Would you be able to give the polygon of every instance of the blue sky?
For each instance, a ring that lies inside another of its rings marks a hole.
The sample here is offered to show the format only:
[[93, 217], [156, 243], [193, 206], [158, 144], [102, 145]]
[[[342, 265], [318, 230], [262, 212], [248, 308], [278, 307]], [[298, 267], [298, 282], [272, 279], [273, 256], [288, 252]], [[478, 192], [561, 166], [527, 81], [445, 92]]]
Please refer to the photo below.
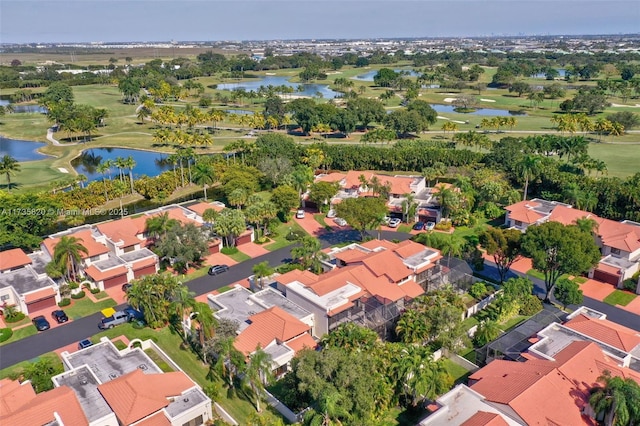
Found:
[[324, 38], [425, 37], [557, 34], [612, 34], [640, 32], [640, 0], [600, 0], [596, 1], [574, 0], [412, 0], [304, 0], [288, 1], [258, 0], [249, 1], [189, 0], [0, 0], [0, 43], [120, 41], [186, 41]]

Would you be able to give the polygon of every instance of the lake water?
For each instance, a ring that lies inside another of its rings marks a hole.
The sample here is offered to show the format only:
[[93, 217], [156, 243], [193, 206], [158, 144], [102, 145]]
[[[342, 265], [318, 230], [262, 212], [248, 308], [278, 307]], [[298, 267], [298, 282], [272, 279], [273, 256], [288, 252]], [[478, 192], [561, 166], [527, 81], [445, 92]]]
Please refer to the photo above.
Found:
[[44, 143], [21, 140], [17, 140], [0, 137], [0, 157], [8, 155], [20, 162], [28, 161], [41, 160], [47, 158], [47, 156], [38, 152], [36, 150], [47, 145]]
[[226, 109], [225, 112], [229, 114], [244, 115], [252, 115], [255, 113], [254, 112], [249, 110], [235, 109]]
[[[479, 108], [474, 111], [469, 113], [464, 113], [469, 115], [492, 116], [522, 116], [527, 114], [525, 113], [521, 113], [518, 111], [512, 111], [500, 109], [489, 109]], [[431, 106], [436, 112], [443, 113], [456, 113], [453, 105], [448, 105], [432, 104]]]
[[[47, 109], [39, 105], [14, 105], [13, 110], [14, 113], [47, 113]], [[0, 99], [0, 106], [6, 106], [10, 104], [9, 100], [4, 99]]]
[[[118, 157], [126, 158], [130, 156], [134, 158], [136, 165], [133, 170], [133, 177], [137, 178], [143, 175], [150, 176], [156, 176], [165, 171], [173, 169], [173, 165], [165, 162], [168, 155], [169, 154], [120, 148], [93, 148], [84, 150], [82, 154], [70, 162], [78, 173], [87, 176], [88, 181], [101, 180], [103, 175], [96, 170], [97, 166], [102, 162], [108, 160], [114, 160]], [[118, 169], [112, 166], [111, 173], [112, 177], [118, 176]], [[128, 168], [124, 171], [128, 174]]]
[[[291, 83], [287, 77], [279, 76], [265, 76], [265, 77], [253, 80], [234, 83], [217, 84], [217, 88], [223, 90], [232, 90], [238, 88], [243, 88], [247, 91], [257, 91], [262, 86], [266, 87], [270, 85], [273, 86], [285, 86], [292, 87], [294, 90], [293, 95], [300, 95], [312, 97], [317, 95], [315, 93], [321, 93], [323, 98], [332, 99], [341, 96], [341, 93], [331, 90], [327, 84]], [[302, 86], [303, 91], [297, 91], [299, 86]]]
[[[566, 70], [561, 68], [556, 68], [559, 74], [559, 78], [564, 78], [566, 75]], [[537, 78], [546, 78], [546, 74], [544, 73], [538, 73], [533, 75], [530, 77]]]
[[[351, 78], [353, 79], [361, 81], [373, 81], [374, 77], [378, 72], [378, 70], [373, 70], [366, 73], [358, 75]], [[394, 71], [399, 73], [404, 72], [408, 72], [409, 74], [408, 75], [413, 77], [417, 77], [421, 75], [422, 74], [412, 69], [394, 69]]]

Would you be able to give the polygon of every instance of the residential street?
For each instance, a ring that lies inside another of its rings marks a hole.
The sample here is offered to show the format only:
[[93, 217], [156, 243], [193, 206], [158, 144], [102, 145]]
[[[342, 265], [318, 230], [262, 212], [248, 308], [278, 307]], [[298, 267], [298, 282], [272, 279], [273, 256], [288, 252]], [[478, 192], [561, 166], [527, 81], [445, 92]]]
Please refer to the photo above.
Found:
[[[0, 347], [0, 370], [22, 361], [33, 359], [43, 354], [74, 343], [98, 333], [98, 324], [102, 316], [99, 312], [88, 317], [76, 320], [62, 326], [54, 328]], [[280, 264], [290, 259], [291, 255], [291, 245], [230, 267], [229, 272], [215, 276], [203, 276], [187, 283], [188, 287], [198, 295], [204, 294], [241, 280], [253, 274], [252, 269], [255, 264], [267, 261], [273, 266]], [[585, 297], [584, 305], [607, 314], [609, 319], [627, 327], [640, 331], [640, 316], [631, 313], [592, 299]], [[359, 235], [356, 231], [346, 230], [321, 235], [319, 238], [326, 247], [346, 241], [357, 239]], [[405, 240], [413, 235], [389, 231], [381, 231], [381, 238], [391, 240]], [[538, 292], [544, 288], [544, 284], [534, 279]], [[124, 308], [123, 304], [115, 308]], [[376, 237], [378, 232], [372, 232]]]

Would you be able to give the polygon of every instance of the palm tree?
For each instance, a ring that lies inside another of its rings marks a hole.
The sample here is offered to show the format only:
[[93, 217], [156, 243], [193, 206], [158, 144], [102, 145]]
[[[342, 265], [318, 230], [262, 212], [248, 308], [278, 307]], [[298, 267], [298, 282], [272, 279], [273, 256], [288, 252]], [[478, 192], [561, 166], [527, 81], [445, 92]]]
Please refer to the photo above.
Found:
[[195, 164], [193, 169], [193, 179], [194, 183], [198, 184], [203, 186], [204, 192], [204, 196], [205, 202], [207, 199], [207, 187], [215, 182], [214, 171], [213, 165], [207, 162], [200, 161]]
[[170, 218], [168, 212], [165, 212], [154, 216], [147, 219], [145, 224], [147, 233], [153, 236], [154, 240], [157, 240], [161, 236], [166, 237], [168, 230], [179, 224], [179, 223], [176, 219]]
[[402, 315], [397, 324], [395, 331], [398, 336], [403, 342], [412, 344], [424, 342], [428, 337], [428, 331], [425, 320], [416, 309], [409, 309]]
[[123, 181], [123, 169], [126, 168], [126, 161], [125, 159], [121, 157], [117, 157], [114, 161], [113, 159], [113, 165], [118, 169], [119, 173], [120, 180]]
[[293, 187], [298, 191], [299, 195], [300, 202], [303, 209], [305, 208], [305, 201], [302, 196], [306, 191], [309, 184], [313, 182], [314, 178], [313, 170], [311, 167], [304, 165], [298, 165], [291, 174]]
[[597, 416], [603, 416], [606, 426], [619, 426], [636, 425], [640, 423], [640, 393], [640, 385], [631, 378], [612, 377], [610, 371], [605, 370], [602, 376], [598, 377], [598, 382], [604, 385], [594, 388], [589, 399], [589, 403]]
[[447, 187], [443, 184], [442, 184], [437, 187], [438, 191], [436, 195], [440, 204], [441, 208], [442, 216], [447, 219], [449, 215], [455, 201], [456, 196], [454, 192], [451, 188]]
[[320, 261], [324, 253], [320, 252], [322, 247], [320, 241], [313, 237], [309, 236], [305, 236], [300, 240], [300, 244], [291, 250], [292, 257], [299, 260], [303, 267], [303, 268], [308, 269], [310, 268], [315, 271], [320, 270]]
[[134, 182], [132, 172], [133, 168], [136, 166], [136, 162], [132, 156], [129, 156], [125, 159], [123, 159], [122, 166], [128, 168], [129, 179], [130, 181], [131, 194], [135, 193], [134, 192]]
[[71, 277], [76, 278], [76, 270], [77, 266], [83, 258], [82, 253], [88, 256], [88, 249], [82, 245], [82, 239], [71, 236], [62, 236], [54, 248], [53, 259], [54, 263], [61, 266], [64, 265], [66, 272], [66, 278], [71, 282]]
[[[176, 322], [181, 323], [184, 319], [186, 315], [190, 315], [194, 311], [195, 301], [195, 292], [190, 291], [188, 287], [184, 285], [180, 285], [176, 290], [171, 300], [170, 308], [173, 313]], [[184, 339], [186, 340], [188, 331], [185, 327], [183, 330], [184, 334]]]
[[16, 173], [20, 171], [20, 165], [18, 161], [14, 158], [8, 155], [4, 155], [0, 162], [0, 174], [5, 174], [7, 181], [7, 186], [10, 191], [11, 187], [11, 176], [15, 175]]
[[525, 155], [515, 166], [517, 173], [525, 180], [523, 195], [523, 201], [527, 199], [528, 187], [530, 179], [534, 178], [540, 173], [541, 165], [541, 157], [534, 155]]
[[313, 409], [305, 413], [304, 420], [306, 425], [315, 426], [342, 426], [343, 424], [340, 418], [346, 421], [350, 420], [351, 416], [349, 412], [343, 408], [341, 402], [345, 397], [336, 390], [326, 392], [323, 392], [317, 402], [317, 409]]
[[474, 339], [478, 346], [483, 346], [488, 343], [496, 339], [502, 332], [497, 322], [492, 320], [488, 320], [481, 323], [478, 327], [474, 335]]
[[263, 279], [273, 274], [274, 272], [273, 268], [271, 268], [268, 261], [263, 261], [253, 266], [252, 270], [254, 274], [254, 283], [257, 279], [259, 282], [259, 286], [262, 290], [264, 288], [264, 284]]
[[237, 209], [241, 209], [241, 207], [247, 203], [248, 198], [248, 194], [244, 189], [240, 188], [235, 188], [227, 197], [227, 199], [230, 204], [235, 206]]
[[244, 376], [244, 380], [249, 384], [256, 398], [256, 410], [261, 413], [260, 400], [264, 392], [265, 386], [270, 383], [274, 379], [273, 372], [274, 364], [271, 356], [265, 352], [258, 346], [255, 352], [250, 355], [248, 364], [247, 364]]
[[234, 378], [238, 373], [241, 367], [244, 363], [244, 356], [234, 347], [234, 337], [229, 337], [218, 340], [216, 343], [214, 349], [217, 355], [217, 359], [214, 366], [221, 378], [227, 381], [227, 385], [231, 388], [233, 387]]
[[110, 174], [110, 168], [112, 164], [110, 160], [108, 160], [100, 163], [97, 167], [97, 171], [103, 175], [104, 194], [105, 196], [106, 201], [109, 201], [107, 189], [106, 178], [106, 173], [109, 172]]
[[[193, 312], [198, 314], [192, 320], [198, 324], [198, 337], [200, 345], [204, 345], [204, 342], [210, 339], [214, 336], [217, 325], [217, 321], [213, 314], [213, 312], [207, 303], [195, 301], [193, 305]], [[206, 363], [206, 351], [203, 351], [204, 360]]]

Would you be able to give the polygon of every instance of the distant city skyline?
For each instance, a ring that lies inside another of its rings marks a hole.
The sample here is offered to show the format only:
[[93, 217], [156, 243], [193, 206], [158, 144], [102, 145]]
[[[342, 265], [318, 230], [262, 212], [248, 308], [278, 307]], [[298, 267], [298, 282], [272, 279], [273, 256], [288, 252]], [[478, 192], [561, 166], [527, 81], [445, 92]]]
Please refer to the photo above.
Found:
[[192, 41], [365, 38], [465, 37], [520, 35], [579, 35], [640, 33], [640, 1], [634, 0], [417, 0], [408, 1], [402, 0], [254, 0], [250, 1], [194, 0], [177, 1], [173, 0], [3, 0], [0, 4], [0, 43], [51, 43]]

